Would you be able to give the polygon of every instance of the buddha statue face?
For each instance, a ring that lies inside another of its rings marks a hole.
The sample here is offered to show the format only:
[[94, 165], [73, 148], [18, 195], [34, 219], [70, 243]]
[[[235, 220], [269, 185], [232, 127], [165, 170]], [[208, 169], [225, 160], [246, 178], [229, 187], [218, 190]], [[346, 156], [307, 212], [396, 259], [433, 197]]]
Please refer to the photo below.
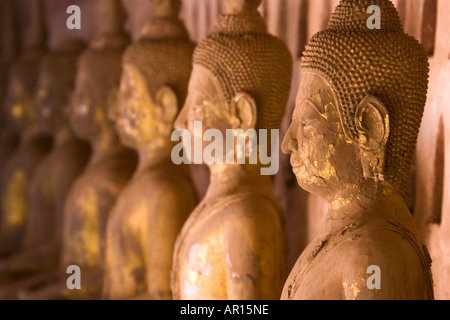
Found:
[[[351, 185], [371, 197], [379, 182], [405, 197], [409, 179], [410, 169], [427, 95], [429, 65], [425, 50], [416, 39], [404, 33], [399, 15], [393, 3], [388, 0], [374, 0], [384, 16], [381, 29], [368, 30], [367, 25], [367, 0], [341, 0], [326, 29], [313, 36], [302, 55], [301, 66], [303, 77], [298, 95], [297, 110], [292, 127], [285, 139], [284, 151], [292, 154], [292, 160], [298, 180], [308, 190], [322, 194], [336, 193]], [[337, 122], [337, 127], [327, 129], [336, 131], [336, 137], [333, 141], [325, 140], [321, 148], [317, 147], [321, 138], [314, 126], [310, 127], [307, 116], [310, 105], [319, 110], [324, 120]], [[342, 141], [356, 149], [339, 151]], [[335, 189], [332, 184], [337, 178], [339, 182]], [[346, 167], [340, 168], [339, 162], [346, 162]], [[328, 108], [335, 109], [331, 114]]]
[[98, 86], [91, 80], [88, 72], [81, 69], [77, 76], [76, 85], [72, 101], [72, 114], [70, 120], [72, 128], [77, 136], [82, 139], [88, 141], [94, 141], [100, 137], [101, 137], [102, 133], [107, 131], [109, 125], [102, 107], [103, 102], [100, 101], [97, 97], [95, 88]]
[[[224, 138], [226, 135], [226, 129], [242, 129], [247, 130], [255, 127], [256, 117], [256, 105], [253, 99], [250, 95], [244, 93], [236, 95], [231, 104], [227, 102], [222, 88], [216, 76], [207, 68], [200, 65], [194, 65], [193, 70], [189, 84], [187, 99], [183, 108], [175, 123], [176, 129], [187, 129], [191, 134], [191, 146], [193, 146], [196, 138], [202, 141], [202, 152], [206, 149], [211, 142], [204, 142], [203, 138], [205, 131], [212, 129], [219, 130]], [[194, 130], [194, 122], [202, 121], [202, 131]], [[226, 150], [225, 140], [222, 150]], [[194, 135], [201, 133], [200, 137]]]
[[122, 71], [121, 64], [122, 55], [129, 41], [129, 37], [123, 30], [123, 26], [126, 16], [119, 0], [104, 0], [99, 3], [98, 13], [100, 17], [98, 30], [88, 49], [83, 52], [78, 61], [74, 92], [72, 98], [70, 123], [74, 132], [79, 138], [93, 143], [115, 141], [115, 133], [113, 124], [108, 118], [108, 113], [116, 101]]
[[23, 130], [27, 128], [32, 125], [35, 119], [35, 114], [32, 105], [33, 105], [33, 101], [31, 93], [27, 90], [23, 80], [20, 75], [14, 74], [11, 78], [9, 89], [9, 92], [7, 92], [6, 103], [6, 107], [7, 113], [12, 121], [13, 125], [19, 130]]
[[319, 72], [308, 71], [303, 73], [301, 84], [297, 98], [297, 104], [293, 116], [292, 123], [284, 139], [282, 146], [283, 152], [291, 155], [291, 164], [300, 186], [307, 191], [326, 197], [333, 197], [345, 190], [361, 190], [366, 195], [371, 196], [370, 191], [360, 189], [368, 188], [382, 178], [385, 148], [389, 132], [389, 118], [385, 107], [379, 100], [369, 94], [359, 105], [356, 113], [355, 124], [361, 138], [357, 141], [353, 141], [345, 135], [341, 118], [340, 106], [330, 82]]
[[43, 131], [49, 134], [56, 132], [65, 122], [65, 117], [68, 111], [67, 101], [69, 96], [70, 88], [59, 87], [55, 82], [57, 79], [53, 79], [47, 73], [43, 72], [38, 81], [37, 89], [34, 106], [38, 124]]
[[35, 103], [35, 110], [39, 126], [47, 133], [51, 133], [54, 129], [53, 120], [54, 115], [57, 110], [56, 109], [57, 102], [55, 100], [52, 96], [51, 91], [51, 82], [48, 78], [44, 77], [40, 77], [38, 84]]
[[173, 127], [173, 122], [176, 116], [178, 108], [178, 104], [176, 96], [172, 89], [165, 87], [159, 88], [158, 93], [154, 99], [148, 89], [148, 84], [144, 76], [138, 68], [130, 64], [124, 64], [120, 87], [117, 102], [111, 110], [109, 116], [111, 120], [115, 122], [117, 131], [123, 144], [131, 148], [138, 149], [146, 148], [152, 150], [165, 146], [170, 139], [170, 135]]

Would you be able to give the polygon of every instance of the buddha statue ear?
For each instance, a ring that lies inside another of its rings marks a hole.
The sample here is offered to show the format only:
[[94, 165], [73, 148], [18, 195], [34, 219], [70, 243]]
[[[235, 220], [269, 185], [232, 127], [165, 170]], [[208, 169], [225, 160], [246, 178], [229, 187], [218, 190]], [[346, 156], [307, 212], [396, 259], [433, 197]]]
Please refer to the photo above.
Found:
[[359, 137], [357, 143], [361, 152], [361, 158], [364, 176], [367, 179], [384, 180], [383, 174], [385, 159], [385, 152], [390, 130], [389, 121], [389, 113], [382, 101], [371, 95], [367, 95], [360, 103], [356, 109], [355, 120], [355, 124]]
[[253, 97], [246, 93], [238, 93], [234, 98], [231, 103], [231, 111], [233, 118], [238, 121], [234, 121], [233, 129], [237, 129], [240, 128], [246, 130], [251, 129], [255, 129], [256, 125], [257, 115], [257, 108], [256, 103]]
[[165, 87], [160, 88], [157, 93], [156, 98], [158, 104], [162, 109], [162, 119], [171, 129], [178, 113], [178, 99], [173, 89], [167, 86], [163, 86]]

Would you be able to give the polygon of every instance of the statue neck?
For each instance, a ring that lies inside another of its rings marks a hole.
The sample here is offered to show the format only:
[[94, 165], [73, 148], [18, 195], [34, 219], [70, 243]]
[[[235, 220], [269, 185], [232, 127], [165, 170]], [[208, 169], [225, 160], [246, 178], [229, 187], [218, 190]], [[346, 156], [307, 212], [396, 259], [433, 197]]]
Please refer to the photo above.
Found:
[[175, 167], [171, 159], [172, 145], [166, 145], [157, 148], [147, 147], [142, 148], [138, 150], [139, 156], [139, 164], [137, 169], [136, 174], [139, 174], [144, 171], [159, 169], [166, 167], [169, 168]]
[[100, 137], [92, 141], [91, 142], [92, 155], [91, 160], [92, 163], [102, 160], [105, 156], [108, 156], [111, 152], [115, 152], [124, 148], [120, 143], [118, 137], [114, 134], [106, 132], [103, 132]]
[[260, 166], [256, 165], [219, 164], [209, 165], [210, 173], [210, 183], [205, 198], [214, 198], [227, 196], [241, 192], [261, 193], [269, 196], [273, 196], [273, 191], [271, 177], [261, 175], [260, 170]]
[[398, 192], [389, 184], [385, 182], [380, 182], [377, 184], [373, 183], [374, 190], [372, 195], [368, 195], [356, 186], [347, 187], [340, 193], [329, 199], [329, 210], [326, 221], [332, 223], [350, 220], [361, 219], [367, 218], [369, 214], [379, 217], [384, 216], [389, 216], [390, 209], [392, 209], [389, 204], [403, 204], [406, 209], [406, 205], [403, 196]]

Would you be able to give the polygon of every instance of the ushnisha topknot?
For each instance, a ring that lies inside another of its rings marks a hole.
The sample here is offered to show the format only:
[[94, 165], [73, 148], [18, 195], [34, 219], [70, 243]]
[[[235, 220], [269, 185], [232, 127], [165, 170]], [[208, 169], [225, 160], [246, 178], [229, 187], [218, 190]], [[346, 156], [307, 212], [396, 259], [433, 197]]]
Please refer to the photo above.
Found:
[[96, 88], [92, 91], [96, 94], [96, 101], [103, 104], [106, 109], [115, 97], [114, 94], [117, 93], [120, 82], [121, 72], [121, 61], [123, 53], [129, 43], [130, 39], [123, 29], [123, 24], [125, 21], [125, 14], [120, 0], [102, 0], [98, 8], [101, 22], [96, 35], [91, 43], [89, 48], [82, 54], [78, 62], [78, 70], [88, 73], [90, 84]]
[[137, 67], [144, 76], [147, 82], [147, 87], [152, 97], [155, 98], [158, 90], [164, 86], [168, 86], [174, 90], [181, 106], [183, 104], [187, 94], [187, 89], [192, 68], [192, 57], [195, 45], [189, 38], [188, 33], [184, 25], [178, 17], [180, 9], [180, 0], [150, 0], [153, 16], [152, 20], [144, 27], [139, 40], [129, 46], [124, 55], [123, 60], [123, 64], [129, 64]]
[[116, 48], [120, 50], [126, 47], [130, 41], [129, 35], [125, 32], [123, 27], [126, 21], [126, 13], [120, 0], [100, 0], [98, 9], [99, 19], [97, 20], [99, 24], [96, 34], [93, 40], [90, 44], [91, 48], [100, 49], [109, 49]]
[[381, 30], [384, 32], [402, 32], [403, 30], [402, 23], [397, 10], [390, 0], [378, 0], [374, 1], [370, 0], [348, 0], [340, 2], [330, 19], [328, 30], [331, 31], [343, 32], [350, 31], [358, 32], [371, 31], [367, 26], [367, 21], [372, 14], [373, 13], [367, 13], [367, 10], [370, 6], [375, 5], [379, 7], [381, 11]]
[[225, 97], [229, 103], [239, 93], [248, 93], [255, 99], [257, 107], [257, 129], [279, 129], [290, 91], [292, 72], [292, 56], [284, 43], [279, 39], [267, 33], [267, 26], [264, 20], [256, 9], [262, 1], [250, 0], [227, 0], [228, 13], [219, 17], [210, 35], [198, 45], [195, 51], [193, 60], [194, 64], [204, 66], [216, 76], [224, 92]]
[[[425, 107], [427, 95], [429, 66], [427, 55], [422, 45], [412, 37], [404, 33], [397, 10], [389, 0], [342, 0], [332, 16], [327, 29], [315, 35], [307, 46], [301, 61], [301, 69], [319, 71], [329, 82], [337, 94], [338, 107], [345, 136], [353, 142], [358, 141], [358, 133], [355, 124], [355, 111], [362, 99], [369, 94], [377, 97], [383, 102], [388, 110], [390, 119], [390, 136], [387, 144], [384, 179], [405, 196], [409, 177], [411, 164]], [[366, 9], [372, 5], [378, 5], [381, 10], [381, 29], [368, 29], [367, 21], [371, 15]]]

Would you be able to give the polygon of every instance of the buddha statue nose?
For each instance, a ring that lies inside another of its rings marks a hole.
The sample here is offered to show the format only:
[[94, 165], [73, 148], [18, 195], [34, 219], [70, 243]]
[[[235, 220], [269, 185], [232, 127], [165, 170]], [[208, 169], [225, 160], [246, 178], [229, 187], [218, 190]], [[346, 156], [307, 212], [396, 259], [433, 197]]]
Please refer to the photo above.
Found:
[[[185, 107], [183, 107], [180, 112], [176, 120], [175, 119], [174, 128], [177, 130], [187, 129], [188, 127], [187, 123], [188, 117], [187, 117], [189, 108]], [[188, 103], [189, 101], [189, 97], [187, 101]]]
[[288, 155], [292, 153], [298, 149], [298, 141], [296, 137], [295, 132], [294, 124], [292, 124], [286, 133], [282, 143], [282, 152]]

